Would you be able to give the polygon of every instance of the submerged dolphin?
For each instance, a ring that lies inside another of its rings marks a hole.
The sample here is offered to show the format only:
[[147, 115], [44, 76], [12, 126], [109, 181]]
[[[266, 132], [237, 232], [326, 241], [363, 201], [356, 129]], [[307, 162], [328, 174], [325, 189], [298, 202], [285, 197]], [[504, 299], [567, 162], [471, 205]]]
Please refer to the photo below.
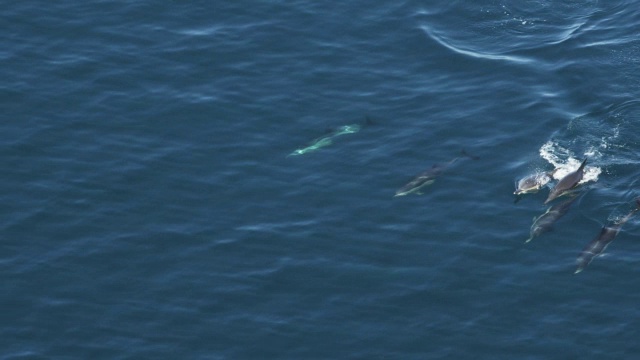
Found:
[[536, 218], [534, 216], [534, 220], [530, 230], [530, 237], [524, 242], [528, 242], [546, 232], [550, 231], [555, 223], [556, 222], [567, 213], [573, 202], [577, 199], [577, 195], [574, 195], [572, 198], [566, 201], [552, 206], [548, 208], [546, 212]]
[[552, 177], [555, 171], [548, 172], [540, 172], [530, 175], [519, 180], [516, 185], [516, 189], [514, 192], [515, 195], [518, 195], [530, 193], [535, 193], [552, 180]]
[[457, 160], [457, 158], [443, 166], [435, 165], [430, 169], [422, 173], [416, 177], [408, 183], [396, 191], [394, 197], [403, 196], [413, 193], [422, 194], [419, 190], [424, 187], [432, 184], [435, 180], [444, 170], [447, 167]]
[[640, 199], [636, 199], [636, 203], [637, 207], [620, 220], [610, 225], [603, 227], [597, 237], [587, 244], [587, 245], [580, 254], [577, 259], [577, 268], [574, 274], [578, 273], [585, 269], [594, 258], [602, 253], [606, 248], [615, 238], [623, 226], [634, 214], [640, 210]]
[[361, 125], [357, 124], [348, 125], [342, 126], [328, 133], [328, 134], [314, 140], [307, 146], [303, 148], [299, 149], [293, 151], [289, 156], [302, 155], [309, 152], [313, 151], [332, 144], [332, 139], [335, 137], [346, 134], [356, 133], [361, 129]]
[[582, 179], [584, 174], [584, 168], [587, 162], [587, 158], [585, 158], [579, 168], [575, 171], [568, 174], [561, 179], [551, 191], [547, 199], [544, 203], [545, 205], [556, 198], [565, 194], [572, 189], [575, 188]]
[[[412, 193], [416, 193], [419, 195], [421, 195], [420, 189], [433, 183], [437, 177], [443, 173], [443, 171], [457, 161], [461, 157], [457, 157], [442, 166], [438, 165], [433, 165], [432, 168], [427, 170], [420, 174], [408, 183], [396, 191], [395, 197], [408, 195]], [[468, 154], [463, 150], [461, 151], [462, 156], [469, 157], [475, 160], [479, 158]]]

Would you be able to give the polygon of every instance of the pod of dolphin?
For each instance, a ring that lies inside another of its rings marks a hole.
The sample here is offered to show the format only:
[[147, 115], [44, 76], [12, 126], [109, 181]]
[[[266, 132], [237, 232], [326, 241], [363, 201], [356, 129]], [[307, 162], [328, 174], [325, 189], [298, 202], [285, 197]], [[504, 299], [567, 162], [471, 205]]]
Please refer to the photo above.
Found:
[[[584, 159], [579, 168], [560, 179], [556, 185], [551, 190], [544, 204], [546, 204], [562, 196], [569, 196], [568, 200], [554, 205], [548, 208], [546, 212], [539, 216], [534, 218], [530, 231], [530, 237], [524, 242], [528, 242], [537, 237], [550, 230], [556, 222], [568, 212], [571, 206], [578, 197], [576, 188], [584, 176], [584, 170], [588, 159]], [[637, 199], [635, 208], [628, 214], [620, 220], [612, 223], [603, 227], [600, 233], [582, 250], [577, 259], [577, 267], [574, 273], [576, 274], [584, 270], [595, 257], [603, 253], [606, 247], [615, 239], [621, 228], [636, 212], [640, 210], [640, 199]], [[548, 173], [538, 173], [525, 177], [517, 182], [514, 194], [517, 195], [536, 192], [552, 180], [553, 172]]]
[[[545, 205], [560, 197], [569, 197], [564, 201], [551, 206], [540, 216], [534, 217], [527, 243], [552, 229], [553, 225], [568, 212], [571, 206], [579, 196], [577, 188], [583, 178], [587, 159], [585, 158], [578, 169], [562, 177], [552, 189], [544, 203]], [[621, 219], [604, 226], [596, 237], [588, 243], [580, 253], [576, 261], [577, 266], [574, 275], [584, 270], [594, 258], [603, 253], [606, 248], [615, 238], [623, 226], [636, 212], [640, 211], [640, 197], [636, 201], [636, 207]], [[479, 159], [462, 150], [461, 155], [442, 165], [435, 165], [421, 173], [396, 191], [394, 197], [398, 197], [413, 194], [421, 195], [423, 188], [432, 184], [447, 169], [462, 158]], [[521, 195], [535, 193], [552, 181], [555, 171], [534, 173], [519, 180], [516, 184], [514, 195], [518, 196], [517, 201]], [[294, 151], [288, 156], [302, 155], [332, 144], [332, 139], [341, 135], [356, 133], [362, 128], [358, 123], [340, 127], [313, 141], [305, 147]], [[366, 118], [366, 124], [371, 124], [370, 119]]]

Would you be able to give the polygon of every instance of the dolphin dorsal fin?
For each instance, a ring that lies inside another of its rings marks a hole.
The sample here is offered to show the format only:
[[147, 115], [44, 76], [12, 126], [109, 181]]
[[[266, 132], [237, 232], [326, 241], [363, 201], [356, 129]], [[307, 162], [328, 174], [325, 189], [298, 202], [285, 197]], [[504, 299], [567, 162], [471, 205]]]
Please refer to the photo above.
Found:
[[587, 161], [587, 158], [585, 158], [579, 168], [578, 171], [582, 171], [586, 165]]

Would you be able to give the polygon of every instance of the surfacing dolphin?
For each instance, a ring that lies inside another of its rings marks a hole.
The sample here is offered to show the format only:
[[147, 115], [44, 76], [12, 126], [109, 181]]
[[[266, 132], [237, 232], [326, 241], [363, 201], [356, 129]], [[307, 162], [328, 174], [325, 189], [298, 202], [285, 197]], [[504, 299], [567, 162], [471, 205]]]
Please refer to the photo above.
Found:
[[556, 170], [548, 172], [540, 172], [532, 174], [521, 179], [516, 183], [516, 189], [514, 192], [515, 195], [519, 195], [537, 192], [544, 186], [552, 180], [552, 177]]
[[626, 216], [610, 225], [603, 227], [597, 237], [587, 244], [580, 254], [577, 259], [577, 268], [574, 274], [580, 273], [581, 271], [585, 269], [594, 258], [602, 253], [606, 248], [615, 238], [623, 226], [634, 214], [640, 210], [640, 198], [636, 200], [636, 208], [632, 210]]
[[545, 205], [556, 198], [565, 194], [577, 186], [582, 179], [584, 175], [584, 169], [587, 162], [587, 158], [585, 158], [579, 168], [575, 171], [568, 174], [561, 179], [551, 191], [547, 199], [544, 203]]
[[420, 191], [422, 188], [432, 184], [438, 176], [440, 176], [443, 172], [446, 169], [462, 157], [468, 157], [476, 160], [479, 158], [469, 154], [463, 149], [460, 156], [455, 158], [443, 165], [434, 165], [429, 169], [420, 174], [408, 183], [396, 191], [394, 197], [403, 196], [413, 193], [422, 194]]
[[530, 231], [530, 237], [524, 242], [529, 243], [533, 238], [537, 237], [546, 232], [550, 231], [555, 223], [562, 217], [567, 213], [572, 204], [577, 198], [577, 193], [570, 198], [570, 199], [566, 201], [552, 206], [548, 208], [546, 212], [536, 218], [535, 216]]

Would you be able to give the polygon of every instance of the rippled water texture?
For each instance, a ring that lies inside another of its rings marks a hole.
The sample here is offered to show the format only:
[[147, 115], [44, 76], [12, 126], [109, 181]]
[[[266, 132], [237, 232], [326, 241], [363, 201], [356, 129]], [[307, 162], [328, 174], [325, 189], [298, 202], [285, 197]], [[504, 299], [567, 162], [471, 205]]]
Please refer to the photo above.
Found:
[[[640, 8], [635, 1], [399, 1], [393, 2], [241, 1], [226, 2], [62, 1], [44, 5], [31, 2], [7, 3], [0, 16], [4, 27], [0, 42], [1, 161], [4, 172], [0, 215], [2, 294], [0, 359], [478, 359], [632, 358], [637, 354], [640, 251], [640, 217], [632, 217], [602, 255], [574, 276], [579, 253], [606, 225], [619, 221], [632, 210], [639, 195], [640, 82], [638, 77]], [[588, 157], [585, 180], [575, 188], [578, 198], [549, 230], [525, 245], [534, 219], [548, 210], [543, 204], [553, 186]], [[513, 196], [515, 182], [529, 174], [557, 169], [553, 180], [535, 193]], [[425, 172], [434, 183], [406, 196], [394, 197], [397, 190]], [[346, 124], [359, 130], [336, 135]]]

